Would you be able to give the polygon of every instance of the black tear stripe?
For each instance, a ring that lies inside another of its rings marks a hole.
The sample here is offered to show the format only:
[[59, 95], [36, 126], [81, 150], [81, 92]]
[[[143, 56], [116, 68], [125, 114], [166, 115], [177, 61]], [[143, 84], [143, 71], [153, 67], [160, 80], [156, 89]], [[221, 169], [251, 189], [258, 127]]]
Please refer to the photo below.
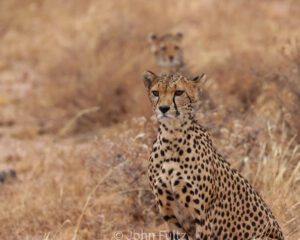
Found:
[[[160, 93], [157, 99], [157, 103], [156, 101], [155, 108], [156, 108], [160, 100]], [[159, 87], [160, 87], [159, 83], [158, 86]]]
[[175, 93], [173, 96], [173, 102], [176, 113], [176, 116], [179, 116], [180, 114], [180, 112], [178, 110], [175, 99]]

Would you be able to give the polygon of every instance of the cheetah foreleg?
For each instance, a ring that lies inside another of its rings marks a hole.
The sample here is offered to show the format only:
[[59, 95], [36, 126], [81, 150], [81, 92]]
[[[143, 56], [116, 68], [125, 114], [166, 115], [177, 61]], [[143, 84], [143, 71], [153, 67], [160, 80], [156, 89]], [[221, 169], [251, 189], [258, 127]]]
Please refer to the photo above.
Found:
[[182, 205], [186, 208], [193, 219], [194, 219], [196, 231], [194, 239], [198, 240], [207, 240], [211, 239], [212, 233], [211, 235], [211, 230], [208, 218], [207, 210], [209, 206], [207, 198], [209, 198], [208, 193], [204, 192], [200, 192], [196, 190], [195, 186], [193, 186], [190, 181], [184, 180], [181, 176], [172, 182], [172, 188], [176, 198], [180, 203]]
[[153, 185], [153, 191], [156, 197], [156, 199], [159, 209], [160, 213], [165, 221], [167, 225], [169, 232], [169, 239], [172, 240], [189, 240], [188, 234], [186, 232], [179, 222], [175, 215], [174, 210], [176, 206], [174, 195], [168, 190], [168, 186], [170, 186], [169, 182], [167, 178], [163, 179], [164, 178], [160, 177], [156, 180], [154, 187]]

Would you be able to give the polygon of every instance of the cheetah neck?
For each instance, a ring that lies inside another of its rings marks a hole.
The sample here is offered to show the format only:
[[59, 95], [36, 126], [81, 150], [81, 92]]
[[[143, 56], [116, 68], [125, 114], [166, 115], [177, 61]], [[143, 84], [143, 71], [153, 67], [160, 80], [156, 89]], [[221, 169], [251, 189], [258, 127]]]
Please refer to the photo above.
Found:
[[190, 75], [184, 62], [182, 64], [174, 66], [165, 66], [158, 64], [158, 66], [160, 69], [160, 73], [163, 74], [168, 74], [181, 73], [181, 74], [189, 76]]
[[192, 114], [191, 114], [184, 118], [168, 119], [164, 121], [160, 121], [159, 126], [158, 133], [158, 137], [161, 138], [174, 139], [183, 137], [186, 134], [190, 131], [193, 131], [193, 126], [197, 123]]
[[168, 72], [170, 73], [174, 73], [172, 74], [177, 73], [179, 72], [182, 73], [184, 69], [184, 63], [180, 64], [182, 65], [172, 66], [168, 67]]

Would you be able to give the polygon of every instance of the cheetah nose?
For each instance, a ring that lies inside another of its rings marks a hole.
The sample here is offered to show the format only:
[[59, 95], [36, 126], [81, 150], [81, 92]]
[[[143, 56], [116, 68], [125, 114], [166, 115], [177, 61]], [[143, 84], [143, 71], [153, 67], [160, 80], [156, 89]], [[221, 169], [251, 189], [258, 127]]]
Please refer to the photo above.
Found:
[[169, 56], [169, 60], [172, 61], [174, 60], [174, 56], [170, 55], [172, 56]]
[[160, 106], [159, 109], [164, 115], [170, 108], [171, 107], [167, 106], [163, 105], [165, 106]]

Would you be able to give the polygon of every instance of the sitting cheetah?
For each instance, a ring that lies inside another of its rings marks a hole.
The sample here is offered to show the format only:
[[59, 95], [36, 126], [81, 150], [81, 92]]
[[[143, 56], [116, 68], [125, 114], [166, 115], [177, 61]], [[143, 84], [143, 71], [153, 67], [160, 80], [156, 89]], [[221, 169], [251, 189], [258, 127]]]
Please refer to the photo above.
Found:
[[[151, 72], [146, 72], [144, 76], [144, 83], [147, 89], [149, 97], [159, 123], [158, 135], [153, 147], [149, 162], [148, 175], [151, 187], [156, 199], [161, 214], [168, 226], [170, 239], [174, 240], [181, 239], [213, 240], [228, 239], [238, 240], [259, 239], [271, 239], [284, 240], [283, 235], [277, 222], [269, 209], [261, 197], [247, 181], [217, 152], [206, 130], [195, 120], [193, 106], [198, 98], [200, 82], [203, 76], [190, 80], [180, 74], [169, 74], [158, 76]], [[184, 222], [189, 219], [194, 219], [188, 223], [196, 230], [191, 231], [185, 227]]]
[[183, 51], [181, 46], [181, 42], [183, 38], [183, 34], [179, 32], [175, 34], [166, 34], [159, 36], [153, 33], [149, 35], [148, 39], [150, 46], [151, 51], [154, 55], [157, 65], [161, 68], [162, 72], [169, 73], [180, 72], [184, 71], [184, 64]]

